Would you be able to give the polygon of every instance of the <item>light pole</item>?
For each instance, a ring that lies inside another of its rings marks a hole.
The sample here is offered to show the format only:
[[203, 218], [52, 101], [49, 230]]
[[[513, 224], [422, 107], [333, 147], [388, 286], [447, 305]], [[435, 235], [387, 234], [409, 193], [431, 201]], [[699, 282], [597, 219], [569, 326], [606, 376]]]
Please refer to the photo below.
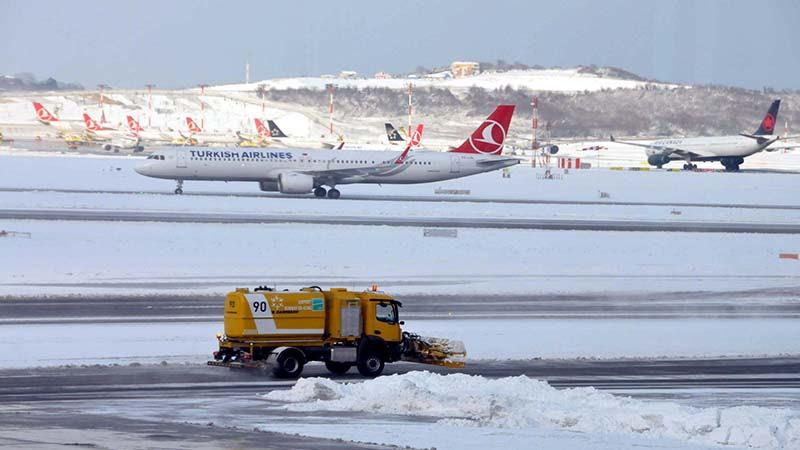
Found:
[[104, 84], [98, 84], [99, 92], [99, 104], [101, 111], [101, 123], [105, 123], [106, 121], [105, 115], [104, 112], [104, 89], [109, 87], [108, 85]]
[[329, 95], [329, 132], [332, 136], [333, 132], [333, 95], [335, 87], [334, 84], [328, 84], [326, 85]]
[[204, 89], [209, 85], [207, 84], [200, 84], [199, 86], [201, 90], [200, 107], [201, 105], [201, 128], [204, 132], [205, 128], [204, 121], [205, 117], [204, 106], [204, 101], [202, 97], [204, 96]]
[[152, 128], [152, 124], [151, 121], [153, 113], [152, 104], [152, 88], [156, 85], [152, 84], [145, 84], [148, 89], [148, 107], [149, 111], [148, 124], [148, 128]]

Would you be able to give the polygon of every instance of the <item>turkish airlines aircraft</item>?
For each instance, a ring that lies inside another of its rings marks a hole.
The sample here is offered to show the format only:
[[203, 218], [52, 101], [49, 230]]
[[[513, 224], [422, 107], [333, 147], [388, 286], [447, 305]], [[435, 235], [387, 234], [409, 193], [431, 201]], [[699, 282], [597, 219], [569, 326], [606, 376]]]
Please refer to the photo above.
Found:
[[341, 148], [343, 141], [333, 142], [328, 141], [299, 138], [290, 137], [283, 132], [273, 120], [267, 120], [266, 126], [261, 119], [255, 118], [257, 132], [261, 138], [266, 140], [270, 143], [277, 143], [276, 147], [282, 146], [288, 148], [322, 148], [326, 149]]
[[150, 142], [171, 142], [180, 137], [178, 133], [170, 131], [149, 130], [145, 130], [136, 119], [129, 115], [126, 117], [129, 129], [132, 134], [138, 137], [142, 140]]
[[78, 121], [63, 121], [51, 113], [39, 102], [32, 102], [34, 107], [35, 113], [38, 121], [45, 125], [52, 126], [60, 132], [80, 132], [84, 130], [84, 126]]
[[738, 135], [686, 138], [671, 138], [658, 140], [649, 144], [616, 140], [611, 135], [611, 141], [645, 148], [649, 164], [660, 168], [671, 161], [686, 161], [683, 167], [686, 171], [698, 168], [692, 161], [720, 161], [727, 171], [738, 171], [740, 164], [744, 163], [744, 158], [764, 150], [770, 152], [783, 149], [795, 148], [797, 146], [771, 146], [781, 138], [773, 135], [781, 100], [774, 100], [755, 133], [742, 133]]
[[189, 133], [189, 138], [195, 140], [200, 144], [239, 144], [243, 139], [238, 136], [216, 133], [209, 133], [203, 130], [192, 118], [187, 116], [186, 118], [187, 126]]
[[177, 148], [156, 151], [134, 169], [147, 177], [177, 180], [176, 194], [182, 194], [182, 185], [185, 180], [239, 181], [258, 182], [261, 190], [291, 194], [305, 194], [313, 192], [316, 197], [340, 198], [339, 185], [359, 183], [384, 184], [412, 184], [433, 182], [463, 177], [516, 165], [520, 159], [501, 155], [514, 110], [514, 105], [501, 105], [458, 147], [449, 152], [416, 151], [409, 153], [410, 145], [398, 156], [391, 156], [392, 151], [342, 150], [271, 150], [251, 151], [239, 149], [214, 150], [199, 148]]
[[91, 140], [105, 142], [102, 146], [105, 150], [133, 149], [135, 151], [142, 151], [143, 147], [140, 144], [140, 140], [138, 136], [134, 134], [112, 128], [102, 126], [92, 119], [87, 113], [83, 113], [83, 117], [85, 125], [85, 133]]

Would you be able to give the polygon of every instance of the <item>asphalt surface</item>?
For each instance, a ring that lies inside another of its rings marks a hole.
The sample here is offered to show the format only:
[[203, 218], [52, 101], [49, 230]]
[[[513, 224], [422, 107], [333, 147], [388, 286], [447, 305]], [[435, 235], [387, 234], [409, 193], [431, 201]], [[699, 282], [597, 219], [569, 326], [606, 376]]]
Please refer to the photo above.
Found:
[[[649, 202], [627, 201], [595, 201], [528, 199], [518, 199], [445, 195], [436, 196], [410, 195], [372, 195], [344, 193], [338, 201], [378, 201], [417, 202], [485, 203], [516, 204], [556, 205], [613, 206], [650, 206], [673, 207], [690, 207], [767, 210], [800, 210], [800, 205], [762, 204], [728, 203], [674, 202]], [[47, 192], [77, 194], [106, 194], [137, 195], [141, 194], [152, 195], [175, 196], [171, 191], [155, 190], [101, 190], [79, 189], [29, 188], [0, 187], [0, 192]], [[261, 192], [224, 192], [188, 191], [184, 190], [184, 196], [210, 197], [235, 197], [279, 199], [284, 200], [297, 199], [320, 200], [310, 196], [300, 196]]]
[[247, 224], [298, 223], [324, 225], [365, 225], [419, 227], [478, 228], [538, 230], [632, 231], [647, 232], [688, 232], [733, 233], [800, 234], [800, 223], [717, 222], [616, 220], [579, 219], [511, 218], [497, 218], [475, 217], [467, 218], [380, 216], [374, 217], [289, 214], [212, 213], [147, 211], [51, 209], [0, 209], [0, 219], [23, 220], [115, 221], [136, 222]]

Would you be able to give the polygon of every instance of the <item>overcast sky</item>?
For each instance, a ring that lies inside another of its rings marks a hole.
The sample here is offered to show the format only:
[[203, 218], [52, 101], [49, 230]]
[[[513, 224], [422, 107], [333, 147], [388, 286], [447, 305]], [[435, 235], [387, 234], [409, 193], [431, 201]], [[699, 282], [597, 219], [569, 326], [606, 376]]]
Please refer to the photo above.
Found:
[[0, 1], [0, 74], [31, 72], [40, 78], [52, 76], [60, 80], [78, 82], [92, 88], [100, 82], [119, 87], [138, 87], [150, 82], [162, 87], [180, 87], [206, 83], [227, 83], [244, 81], [244, 61], [250, 57], [251, 79], [331, 73], [351, 69], [368, 75], [377, 71], [408, 72], [419, 66], [442, 66], [453, 60], [514, 61], [545, 66], [610, 65], [624, 68], [644, 76], [667, 81], [722, 84], [749, 87], [800, 88], [800, 2], [789, 0], [763, 1], [674, 1], [580, 0], [518, 1], [486, 0], [381, 2], [372, 0], [303, 2], [138, 1]]

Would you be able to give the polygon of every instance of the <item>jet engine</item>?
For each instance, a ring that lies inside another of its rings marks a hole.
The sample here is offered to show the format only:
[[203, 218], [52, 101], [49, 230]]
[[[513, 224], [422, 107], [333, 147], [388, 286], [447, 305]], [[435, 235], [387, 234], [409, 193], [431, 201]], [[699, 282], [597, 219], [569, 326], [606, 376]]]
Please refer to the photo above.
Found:
[[280, 190], [277, 181], [260, 181], [259, 183], [259, 187], [261, 191], [268, 192], [277, 192]]
[[311, 192], [314, 187], [314, 178], [310, 175], [295, 173], [281, 173], [278, 178], [278, 188], [281, 193], [290, 194], [303, 194]]
[[667, 164], [670, 160], [668, 156], [663, 154], [655, 154], [648, 156], [648, 164], [652, 165], [653, 166], [661, 166]]
[[552, 145], [547, 145], [542, 147], [542, 151], [550, 154], [553, 155], [557, 154], [559, 150], [558, 146], [554, 144], [550, 144]]

